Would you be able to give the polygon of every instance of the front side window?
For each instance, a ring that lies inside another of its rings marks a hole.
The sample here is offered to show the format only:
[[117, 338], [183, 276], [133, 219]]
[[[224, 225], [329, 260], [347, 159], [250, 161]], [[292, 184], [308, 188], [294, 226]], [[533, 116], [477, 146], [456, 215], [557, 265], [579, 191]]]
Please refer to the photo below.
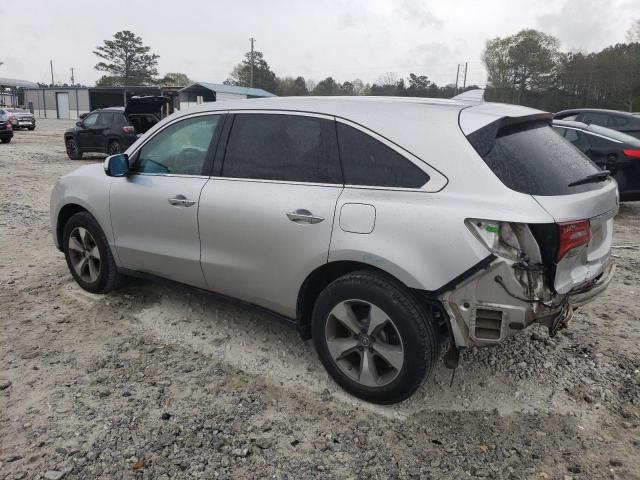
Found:
[[192, 175], [203, 175], [209, 147], [216, 130], [221, 123], [221, 115], [211, 115], [194, 117], [177, 122], [162, 130], [145, 144], [140, 151], [134, 168], [139, 173]]
[[94, 113], [94, 114], [89, 115], [83, 120], [82, 124], [84, 128], [87, 128], [95, 125], [97, 122], [99, 114], [98, 113]]
[[406, 188], [419, 188], [429, 181], [429, 176], [423, 171], [407, 159], [381, 142], [369, 135], [348, 125], [338, 123], [337, 126], [341, 161], [346, 185], [355, 185]]
[[339, 166], [334, 124], [332, 120], [296, 115], [274, 114], [236, 114], [227, 145], [222, 174], [224, 177], [315, 183], [342, 183]]

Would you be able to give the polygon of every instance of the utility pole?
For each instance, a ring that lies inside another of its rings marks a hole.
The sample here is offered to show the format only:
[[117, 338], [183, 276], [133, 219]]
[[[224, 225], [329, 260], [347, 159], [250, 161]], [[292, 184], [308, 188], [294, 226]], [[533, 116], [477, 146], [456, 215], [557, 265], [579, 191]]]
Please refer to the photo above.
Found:
[[53, 68], [52, 60], [50, 60], [50, 64], [51, 78], [51, 84], [53, 87], [54, 83]]
[[250, 39], [251, 44], [250, 65], [250, 87], [253, 87], [254, 67], [254, 44], [255, 40], [252, 36]]
[[75, 85], [74, 78], [74, 69], [75, 68], [71, 67], [71, 83], [73, 87]]
[[454, 95], [456, 95], [458, 91], [458, 85], [460, 68], [460, 64], [457, 65], [457, 69], [455, 85]]
[[464, 90], [466, 86], [467, 72], [468, 66], [468, 62], [465, 62], [464, 78], [463, 85], [463, 90]]

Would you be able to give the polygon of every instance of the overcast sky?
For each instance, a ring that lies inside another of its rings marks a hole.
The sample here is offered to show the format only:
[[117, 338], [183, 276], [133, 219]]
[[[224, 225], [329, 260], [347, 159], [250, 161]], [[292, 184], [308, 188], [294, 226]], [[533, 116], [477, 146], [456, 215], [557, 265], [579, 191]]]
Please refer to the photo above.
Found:
[[117, 31], [128, 29], [134, 32], [159, 56], [159, 72], [179, 71], [198, 81], [222, 82], [249, 47], [249, 37], [256, 37], [256, 45], [278, 76], [303, 76], [317, 81], [330, 75], [340, 82], [359, 78], [366, 82], [374, 81], [387, 71], [405, 77], [411, 72], [425, 74], [438, 83], [454, 83], [457, 63], [469, 62], [467, 83], [485, 84], [487, 78], [481, 62], [481, 54], [487, 39], [512, 34], [524, 28], [535, 28], [559, 37], [564, 50], [593, 51], [625, 40], [625, 33], [634, 18], [640, 18], [640, 0], [443, 0], [437, 1], [403, 0], [224, 0], [106, 0], [23, 0], [1, 3], [0, 12], [3, 47], [0, 51], [0, 77], [12, 77], [38, 82], [50, 82], [49, 59], [53, 60], [55, 81], [62, 83], [70, 81], [70, 68], [74, 66], [76, 82], [89, 85], [102, 75], [92, 68], [98, 62], [92, 50]]

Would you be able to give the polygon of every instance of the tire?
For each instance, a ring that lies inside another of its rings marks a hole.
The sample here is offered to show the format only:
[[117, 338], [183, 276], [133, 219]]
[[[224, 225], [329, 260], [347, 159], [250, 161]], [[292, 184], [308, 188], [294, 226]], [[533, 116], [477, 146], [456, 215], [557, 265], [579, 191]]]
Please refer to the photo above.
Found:
[[2, 138], [1, 141], [3, 143], [10, 143], [12, 139], [12, 137], [5, 137], [7, 138]]
[[[357, 397], [375, 403], [386, 404], [399, 402], [409, 397], [431, 373], [439, 358], [440, 344], [436, 324], [428, 312], [410, 290], [391, 277], [377, 272], [363, 270], [348, 274], [335, 280], [321, 292], [315, 304], [312, 316], [312, 334], [315, 347], [323, 364], [333, 379], [347, 391]], [[367, 374], [363, 367], [365, 356], [372, 367]], [[337, 318], [350, 310], [346, 324]], [[354, 333], [360, 326], [360, 334]], [[344, 348], [345, 353], [336, 356]], [[385, 358], [394, 359], [389, 362]]]
[[28, 127], [28, 130], [31, 131], [35, 130], [35, 126], [31, 126], [33, 127]]
[[[122, 277], [118, 272], [113, 256], [104, 233], [94, 217], [87, 212], [79, 212], [72, 216], [65, 225], [63, 231], [63, 249], [69, 270], [76, 281], [83, 289], [93, 293], [106, 293], [116, 288], [121, 284]], [[84, 263], [81, 267], [75, 266]]]
[[108, 145], [107, 150], [107, 154], [110, 155], [114, 155], [119, 153], [123, 153], [124, 149], [121, 143], [116, 140], [111, 140]]
[[76, 140], [73, 138], [68, 138], [65, 143], [68, 157], [72, 160], [78, 160], [82, 159], [82, 153], [80, 150]]

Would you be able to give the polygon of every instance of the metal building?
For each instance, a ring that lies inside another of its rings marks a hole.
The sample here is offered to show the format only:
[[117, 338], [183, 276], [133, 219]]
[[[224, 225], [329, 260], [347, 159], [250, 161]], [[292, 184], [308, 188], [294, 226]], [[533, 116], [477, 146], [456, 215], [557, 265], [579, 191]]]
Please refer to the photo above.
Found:
[[204, 82], [197, 82], [189, 86], [179, 90], [180, 104], [180, 109], [188, 108], [201, 103], [212, 102], [230, 99], [257, 98], [272, 97], [276, 95], [262, 89]]
[[[125, 106], [129, 99], [134, 96], [163, 95], [173, 98], [174, 102], [178, 101], [178, 87], [136, 86], [119, 87], [48, 87], [26, 88], [24, 92], [24, 107], [33, 112], [36, 117], [41, 118], [66, 119], [77, 119], [82, 114], [100, 108], [119, 106]], [[168, 113], [172, 113], [172, 109]]]
[[19, 103], [18, 98], [18, 89], [37, 87], [36, 83], [31, 82], [24, 80], [9, 78], [0, 78], [0, 106], [17, 107]]

